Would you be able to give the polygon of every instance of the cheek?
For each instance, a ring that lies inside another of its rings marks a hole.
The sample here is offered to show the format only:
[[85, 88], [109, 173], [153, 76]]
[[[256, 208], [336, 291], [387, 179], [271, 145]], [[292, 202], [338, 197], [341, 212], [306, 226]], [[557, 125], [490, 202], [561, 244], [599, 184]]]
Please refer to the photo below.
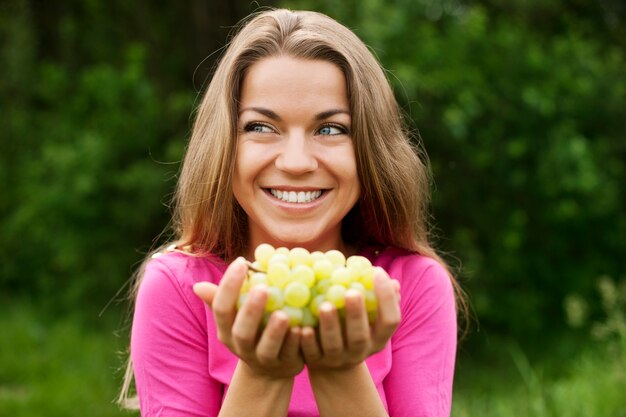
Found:
[[339, 177], [347, 184], [357, 189], [360, 189], [360, 183], [357, 166], [355, 153], [352, 146], [347, 146], [340, 152], [333, 152], [328, 156], [333, 160], [329, 163], [336, 168], [335, 169]]
[[243, 200], [249, 199], [256, 181], [264, 170], [271, 162], [271, 155], [265, 147], [261, 146], [255, 146], [251, 143], [240, 143], [237, 152], [234, 163], [233, 172], [233, 191], [237, 199], [241, 204]]
[[234, 162], [232, 184], [232, 188], [236, 199], [241, 203], [242, 195], [244, 191], [247, 180], [247, 175], [246, 168], [248, 165], [245, 161], [245, 155], [238, 149]]

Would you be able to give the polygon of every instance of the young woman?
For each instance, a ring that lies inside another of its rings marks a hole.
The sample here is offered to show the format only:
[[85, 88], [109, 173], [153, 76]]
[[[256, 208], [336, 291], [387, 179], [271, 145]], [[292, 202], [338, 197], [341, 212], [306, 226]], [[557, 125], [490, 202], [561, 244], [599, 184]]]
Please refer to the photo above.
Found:
[[[200, 106], [178, 182], [173, 219], [176, 241], [147, 260], [138, 277], [131, 343], [131, 359], [121, 398], [126, 398], [133, 373], [143, 416], [449, 416], [457, 334], [455, 299], [458, 287], [429, 243], [426, 216], [429, 194], [427, 169], [403, 128], [400, 111], [381, 67], [363, 43], [348, 29], [321, 13], [275, 10], [253, 15], [232, 40], [218, 66]], [[260, 326], [268, 290], [262, 287], [254, 288], [238, 312], [235, 304], [248, 267], [240, 257], [251, 259], [259, 243], [324, 251], [337, 248], [347, 255], [360, 254], [376, 265], [375, 291], [379, 301], [378, 318], [370, 327], [361, 294], [347, 292], [345, 318], [340, 319], [335, 308], [327, 302], [320, 307], [319, 329], [290, 327], [286, 315], [275, 311], [265, 326]]]

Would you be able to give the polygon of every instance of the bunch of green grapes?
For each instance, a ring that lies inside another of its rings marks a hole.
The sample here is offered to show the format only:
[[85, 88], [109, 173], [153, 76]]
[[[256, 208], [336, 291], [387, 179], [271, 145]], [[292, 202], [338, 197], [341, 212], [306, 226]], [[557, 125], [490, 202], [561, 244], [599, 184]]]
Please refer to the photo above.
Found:
[[268, 289], [268, 298], [265, 308], [267, 319], [274, 311], [281, 310], [289, 317], [290, 326], [309, 326], [314, 327], [318, 324], [319, 306], [326, 301], [332, 303], [337, 309], [340, 315], [344, 315], [345, 297], [347, 289], [359, 290], [365, 301], [365, 306], [370, 322], [375, 321], [378, 305], [374, 290], [374, 268], [368, 259], [362, 256], [351, 256], [346, 259], [342, 252], [335, 250], [310, 252], [306, 249], [297, 247], [290, 250], [284, 247], [276, 248], [269, 244], [261, 244], [255, 249], [255, 262], [249, 263], [250, 267], [239, 298], [238, 308], [244, 303], [249, 291], [257, 285], [266, 285]]

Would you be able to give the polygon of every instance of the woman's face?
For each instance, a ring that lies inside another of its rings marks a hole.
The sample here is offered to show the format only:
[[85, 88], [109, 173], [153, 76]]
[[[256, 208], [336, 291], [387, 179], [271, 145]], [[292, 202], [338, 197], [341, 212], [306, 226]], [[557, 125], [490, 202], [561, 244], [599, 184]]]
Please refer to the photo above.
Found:
[[243, 81], [238, 112], [238, 140], [233, 182], [233, 191], [236, 199], [248, 215], [249, 225], [249, 248], [253, 249], [259, 244], [265, 242], [278, 246], [300, 246], [312, 250], [345, 249], [341, 237], [341, 221], [359, 198], [360, 188], [351, 133], [351, 116], [344, 75], [337, 66], [327, 61], [298, 59], [285, 56], [263, 58], [249, 68]]

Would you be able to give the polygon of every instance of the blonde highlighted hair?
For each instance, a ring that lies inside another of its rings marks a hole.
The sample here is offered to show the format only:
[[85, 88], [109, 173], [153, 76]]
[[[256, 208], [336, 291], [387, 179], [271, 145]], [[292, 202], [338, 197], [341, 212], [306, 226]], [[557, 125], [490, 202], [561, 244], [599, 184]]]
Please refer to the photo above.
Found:
[[[176, 247], [193, 247], [193, 254], [199, 256], [210, 253], [229, 261], [244, 253], [247, 243], [247, 216], [234, 198], [231, 186], [236, 149], [238, 102], [242, 81], [251, 65], [264, 58], [281, 55], [304, 59], [328, 61], [338, 66], [345, 76], [352, 120], [351, 130], [362, 191], [359, 201], [342, 222], [343, 239], [348, 243], [357, 246], [372, 245], [400, 247], [442, 261], [429, 243], [428, 211], [430, 190], [430, 176], [426, 158], [418, 144], [412, 143], [391, 87], [383, 69], [366, 45], [349, 29], [327, 16], [316, 12], [279, 9], [260, 12], [246, 19], [228, 45], [219, 63], [198, 109], [191, 137], [183, 162], [174, 199], [172, 226]], [[129, 361], [119, 402], [127, 407], [132, 377], [132, 365]], [[466, 310], [460, 288], [451, 276], [457, 295], [457, 304], [462, 311]], [[140, 282], [143, 267], [136, 274], [133, 299]]]

